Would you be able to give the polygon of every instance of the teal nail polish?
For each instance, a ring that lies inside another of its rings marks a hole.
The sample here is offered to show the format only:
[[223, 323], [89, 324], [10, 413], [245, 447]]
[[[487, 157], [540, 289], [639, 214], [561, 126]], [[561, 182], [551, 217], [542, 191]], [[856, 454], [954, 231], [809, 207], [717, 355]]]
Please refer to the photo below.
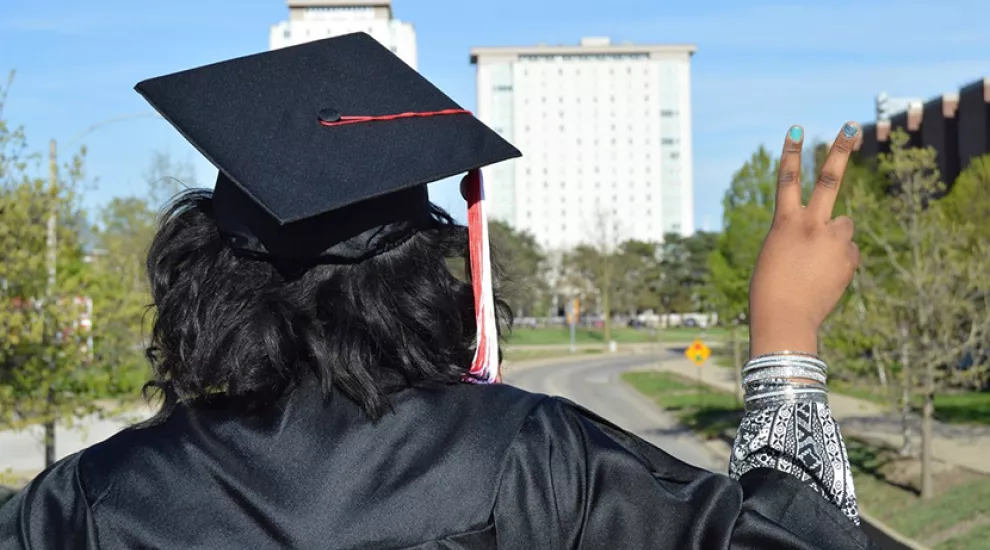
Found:
[[790, 140], [797, 142], [801, 141], [803, 134], [803, 129], [798, 126], [792, 126], [789, 132]]
[[858, 132], [858, 128], [851, 124], [846, 124], [842, 130], [843, 134], [846, 138], [852, 138], [856, 136]]

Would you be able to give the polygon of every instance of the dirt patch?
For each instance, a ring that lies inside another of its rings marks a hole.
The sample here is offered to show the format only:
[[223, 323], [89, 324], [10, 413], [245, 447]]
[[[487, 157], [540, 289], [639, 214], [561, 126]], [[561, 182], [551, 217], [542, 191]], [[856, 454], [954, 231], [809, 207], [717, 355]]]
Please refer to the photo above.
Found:
[[[914, 457], [889, 457], [888, 461], [879, 468], [879, 472], [887, 482], [920, 493], [921, 467], [921, 461]], [[936, 496], [949, 492], [954, 488], [978, 481], [986, 479], [985, 475], [972, 472], [943, 462], [935, 461], [933, 465], [933, 478]]]

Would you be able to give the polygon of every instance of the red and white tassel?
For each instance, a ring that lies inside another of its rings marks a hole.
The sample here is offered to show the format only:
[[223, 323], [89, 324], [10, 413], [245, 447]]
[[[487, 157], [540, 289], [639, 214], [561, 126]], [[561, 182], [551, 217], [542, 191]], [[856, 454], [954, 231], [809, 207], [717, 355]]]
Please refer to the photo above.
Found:
[[500, 383], [498, 334], [494, 300], [488, 222], [487, 213], [485, 209], [485, 196], [483, 179], [480, 168], [469, 172], [462, 182], [462, 191], [468, 203], [468, 224], [471, 278], [473, 286], [477, 331], [475, 355], [469, 373], [464, 380], [469, 382], [485, 384]]

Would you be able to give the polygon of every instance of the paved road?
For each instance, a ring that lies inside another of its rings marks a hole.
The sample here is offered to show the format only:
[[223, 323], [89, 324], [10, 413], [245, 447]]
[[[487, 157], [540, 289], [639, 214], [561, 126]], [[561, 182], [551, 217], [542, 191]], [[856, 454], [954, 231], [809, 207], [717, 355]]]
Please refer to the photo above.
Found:
[[[506, 382], [533, 391], [566, 397], [592, 410], [624, 428], [636, 433], [680, 459], [698, 466], [717, 471], [726, 471], [727, 457], [717, 457], [691, 433], [679, 427], [671, 415], [659, 410], [651, 403], [619, 380], [619, 375], [629, 369], [649, 364], [653, 355], [607, 356], [564, 364], [507, 371]], [[16, 472], [38, 472], [43, 466], [42, 434], [39, 428], [26, 432], [0, 432], [0, 472], [10, 469]], [[75, 428], [59, 427], [56, 439], [56, 454], [60, 458], [110, 437], [129, 423], [122, 420], [104, 420], [89, 418], [77, 422]]]
[[593, 411], [623, 428], [635, 433], [683, 461], [714, 471], [726, 472], [728, 457], [717, 456], [692, 433], [680, 427], [673, 416], [659, 409], [648, 400], [622, 382], [619, 376], [625, 371], [650, 364], [654, 360], [651, 355], [636, 355], [604, 356], [594, 359], [513, 370], [507, 369], [504, 382], [535, 392], [565, 397]]
[[[43, 430], [36, 426], [28, 430], [18, 432], [0, 431], [0, 474], [8, 469], [20, 474], [30, 474], [40, 472], [44, 466]], [[94, 417], [85, 418], [75, 421], [73, 428], [61, 425], [56, 428], [56, 455], [59, 459], [76, 452], [110, 437], [134, 422], [144, 418], [136, 413], [123, 418], [105, 420]]]

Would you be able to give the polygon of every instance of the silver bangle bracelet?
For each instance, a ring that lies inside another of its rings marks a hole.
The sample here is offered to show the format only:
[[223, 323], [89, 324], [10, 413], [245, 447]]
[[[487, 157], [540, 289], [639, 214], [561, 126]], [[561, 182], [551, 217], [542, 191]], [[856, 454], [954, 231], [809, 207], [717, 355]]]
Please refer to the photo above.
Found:
[[827, 388], [825, 384], [817, 382], [795, 382], [791, 380], [783, 379], [772, 379], [762, 381], [758, 383], [749, 385], [745, 389], [745, 393], [746, 397], [759, 398], [760, 396], [776, 392], [792, 389], [796, 390], [811, 389], [827, 392]]
[[778, 352], [754, 357], [745, 364], [742, 371], [746, 410], [759, 410], [794, 403], [814, 402], [827, 404], [827, 364], [815, 355], [802, 352]]
[[827, 365], [820, 359], [801, 356], [786, 356], [782, 355], [780, 356], [752, 359], [744, 364], [743, 369], [743, 373], [768, 367], [775, 366], [801, 366], [818, 369], [823, 372], [827, 372]]
[[827, 381], [827, 375], [819, 369], [792, 365], [783, 365], [781, 366], [771, 366], [757, 370], [752, 370], [743, 375], [742, 384], [746, 386], [762, 380], [773, 379], [808, 379], [825, 384]]

